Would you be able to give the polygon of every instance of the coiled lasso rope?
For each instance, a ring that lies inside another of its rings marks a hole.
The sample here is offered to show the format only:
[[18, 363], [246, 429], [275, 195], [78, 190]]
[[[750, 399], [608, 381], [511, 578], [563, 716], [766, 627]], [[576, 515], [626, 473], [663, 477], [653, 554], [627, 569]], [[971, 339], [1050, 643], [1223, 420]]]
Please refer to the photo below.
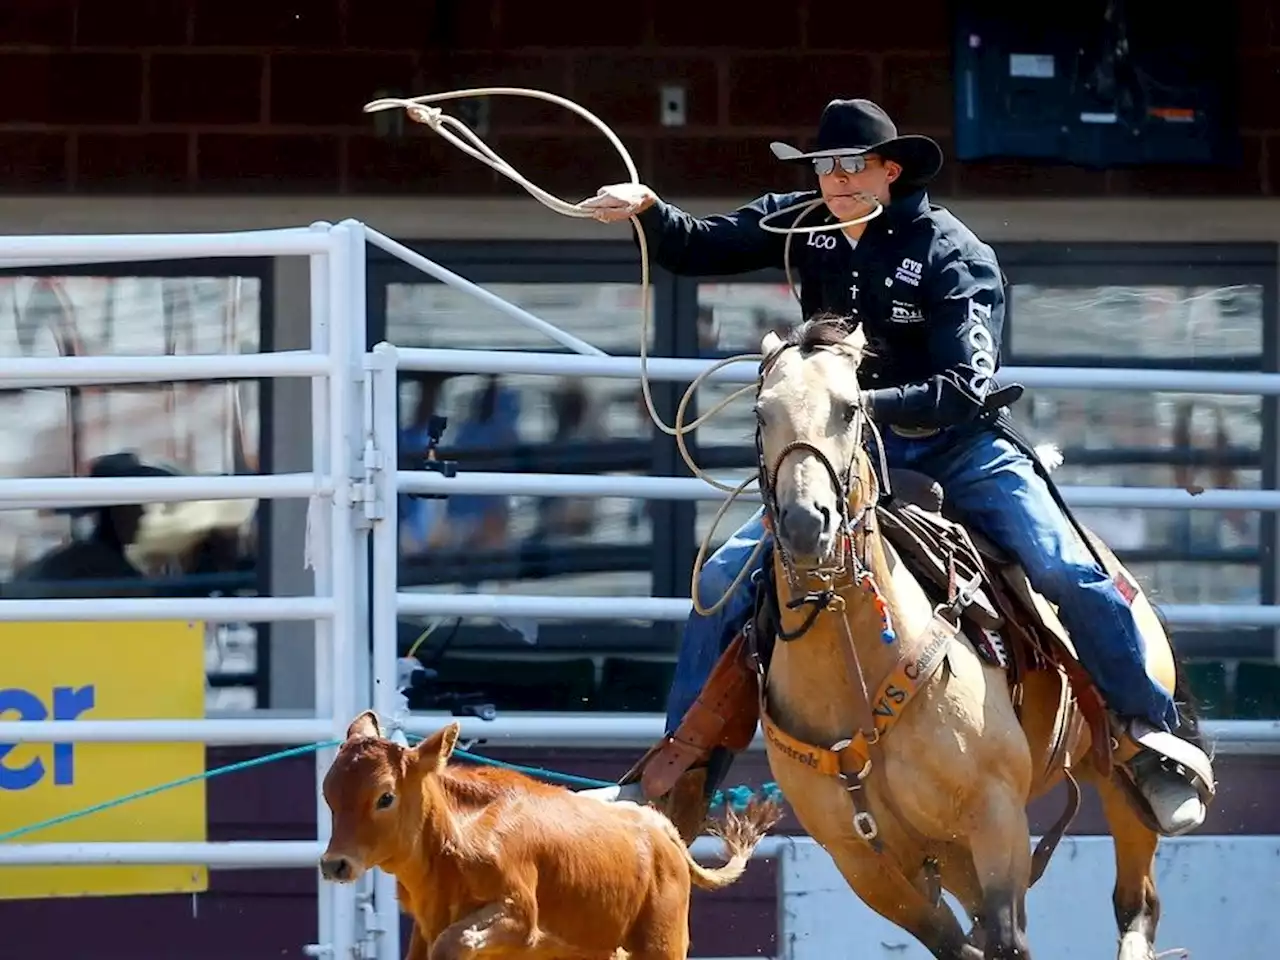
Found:
[[[467, 124], [431, 104], [453, 100], [497, 96], [517, 96], [547, 101], [569, 110], [592, 124], [606, 137], [624, 162], [630, 184], [642, 185], [635, 164], [617, 135], [599, 118], [575, 102], [550, 92], [518, 87], [480, 87], [406, 98], [381, 98], [364, 104], [365, 113], [404, 108], [412, 119], [427, 126], [450, 144], [521, 186], [543, 205], [564, 216], [596, 220], [595, 212], [579, 203], [569, 203], [531, 182], [491, 148]], [[750, 475], [734, 488], [705, 473], [694, 461], [687, 448], [684, 437], [739, 397], [756, 389], [750, 384], [740, 387], [688, 425], [684, 423], [687, 406], [702, 382], [719, 368], [735, 362], [762, 360], [760, 354], [740, 354], [720, 360], [704, 371], [688, 386], [677, 407], [675, 427], [667, 426], [654, 407], [647, 374], [647, 350], [650, 298], [650, 265], [646, 236], [636, 214], [628, 217], [636, 233], [641, 257], [641, 308], [640, 356], [642, 393], [650, 419], [659, 430], [674, 438], [681, 455], [693, 474], [729, 496], [722, 502], [700, 547], [691, 572], [691, 599], [694, 610], [705, 617], [719, 611], [750, 571], [763, 546], [762, 540], [717, 602], [706, 608], [699, 599], [698, 579], [711, 540], [723, 516], [758, 474]], [[800, 299], [791, 271], [790, 248], [792, 235], [839, 230], [867, 222], [884, 211], [876, 198], [861, 196], [875, 206], [869, 214], [844, 222], [803, 227], [795, 225], [824, 202], [821, 198], [787, 207], [763, 218], [758, 225], [768, 232], [785, 235], [784, 262], [788, 285], [796, 299]], [[775, 227], [770, 221], [799, 209], [791, 227]]]

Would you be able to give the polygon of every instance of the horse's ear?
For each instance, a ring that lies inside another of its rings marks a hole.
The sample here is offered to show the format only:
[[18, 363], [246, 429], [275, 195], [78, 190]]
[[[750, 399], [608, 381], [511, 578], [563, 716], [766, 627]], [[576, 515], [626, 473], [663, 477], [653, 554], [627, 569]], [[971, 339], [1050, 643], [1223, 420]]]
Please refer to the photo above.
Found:
[[861, 355], [866, 346], [867, 340], [865, 330], [860, 322], [850, 333], [843, 338], [842, 343], [849, 348]]
[[347, 732], [347, 740], [360, 737], [383, 738], [383, 733], [376, 713], [371, 710], [366, 710], [356, 717], [349, 726]]
[[770, 330], [763, 337], [761, 345], [761, 353], [764, 358], [768, 358], [770, 356], [783, 346], [783, 341], [776, 331]]

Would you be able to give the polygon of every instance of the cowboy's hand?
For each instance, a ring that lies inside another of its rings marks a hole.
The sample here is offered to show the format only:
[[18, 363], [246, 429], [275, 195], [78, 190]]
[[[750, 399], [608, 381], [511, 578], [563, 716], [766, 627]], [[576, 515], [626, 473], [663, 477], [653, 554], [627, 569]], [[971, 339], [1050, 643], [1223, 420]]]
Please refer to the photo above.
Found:
[[589, 211], [595, 219], [605, 223], [612, 223], [625, 220], [646, 210], [656, 202], [657, 196], [655, 192], [643, 184], [622, 183], [601, 187], [596, 196], [583, 201], [579, 206]]

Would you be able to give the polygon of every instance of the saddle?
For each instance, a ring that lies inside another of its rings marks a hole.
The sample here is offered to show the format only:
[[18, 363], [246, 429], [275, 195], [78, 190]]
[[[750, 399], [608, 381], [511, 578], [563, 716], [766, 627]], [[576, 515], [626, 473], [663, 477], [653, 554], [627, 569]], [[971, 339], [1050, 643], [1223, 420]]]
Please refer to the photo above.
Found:
[[[1082, 718], [1090, 727], [1093, 758], [1103, 773], [1112, 769], [1110, 721], [1102, 697], [1079, 660], [1077, 652], [1053, 605], [1034, 590], [1024, 570], [1009, 554], [950, 514], [941, 486], [927, 476], [903, 469], [891, 469], [888, 474], [894, 495], [879, 506], [878, 514], [884, 536], [935, 602], [948, 602], [960, 620], [961, 630], [986, 662], [1006, 669], [1016, 710], [1020, 713], [1022, 684], [1029, 671], [1060, 670], [1067, 676], [1066, 701], [1060, 713], [1050, 765], [1058, 761], [1072, 738], [1073, 728]], [[1107, 570], [1114, 576], [1123, 571]]]

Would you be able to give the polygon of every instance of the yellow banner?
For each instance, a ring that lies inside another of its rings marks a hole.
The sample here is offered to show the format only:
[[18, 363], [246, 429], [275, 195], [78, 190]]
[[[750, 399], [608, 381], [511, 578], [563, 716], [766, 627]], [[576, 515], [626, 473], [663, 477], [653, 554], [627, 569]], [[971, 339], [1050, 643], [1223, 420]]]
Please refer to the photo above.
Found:
[[[205, 713], [204, 624], [187, 622], [72, 622], [64, 623], [0, 623], [0, 720], [83, 720], [202, 719]], [[202, 743], [146, 743], [4, 744], [0, 723], [0, 833], [82, 809], [166, 782], [204, 772], [205, 749]], [[155, 841], [204, 841], [207, 833], [204, 779], [12, 839], [12, 843]], [[0, 899], [122, 895], [205, 891], [208, 887], [207, 867], [174, 866], [62, 866], [0, 867]]]

